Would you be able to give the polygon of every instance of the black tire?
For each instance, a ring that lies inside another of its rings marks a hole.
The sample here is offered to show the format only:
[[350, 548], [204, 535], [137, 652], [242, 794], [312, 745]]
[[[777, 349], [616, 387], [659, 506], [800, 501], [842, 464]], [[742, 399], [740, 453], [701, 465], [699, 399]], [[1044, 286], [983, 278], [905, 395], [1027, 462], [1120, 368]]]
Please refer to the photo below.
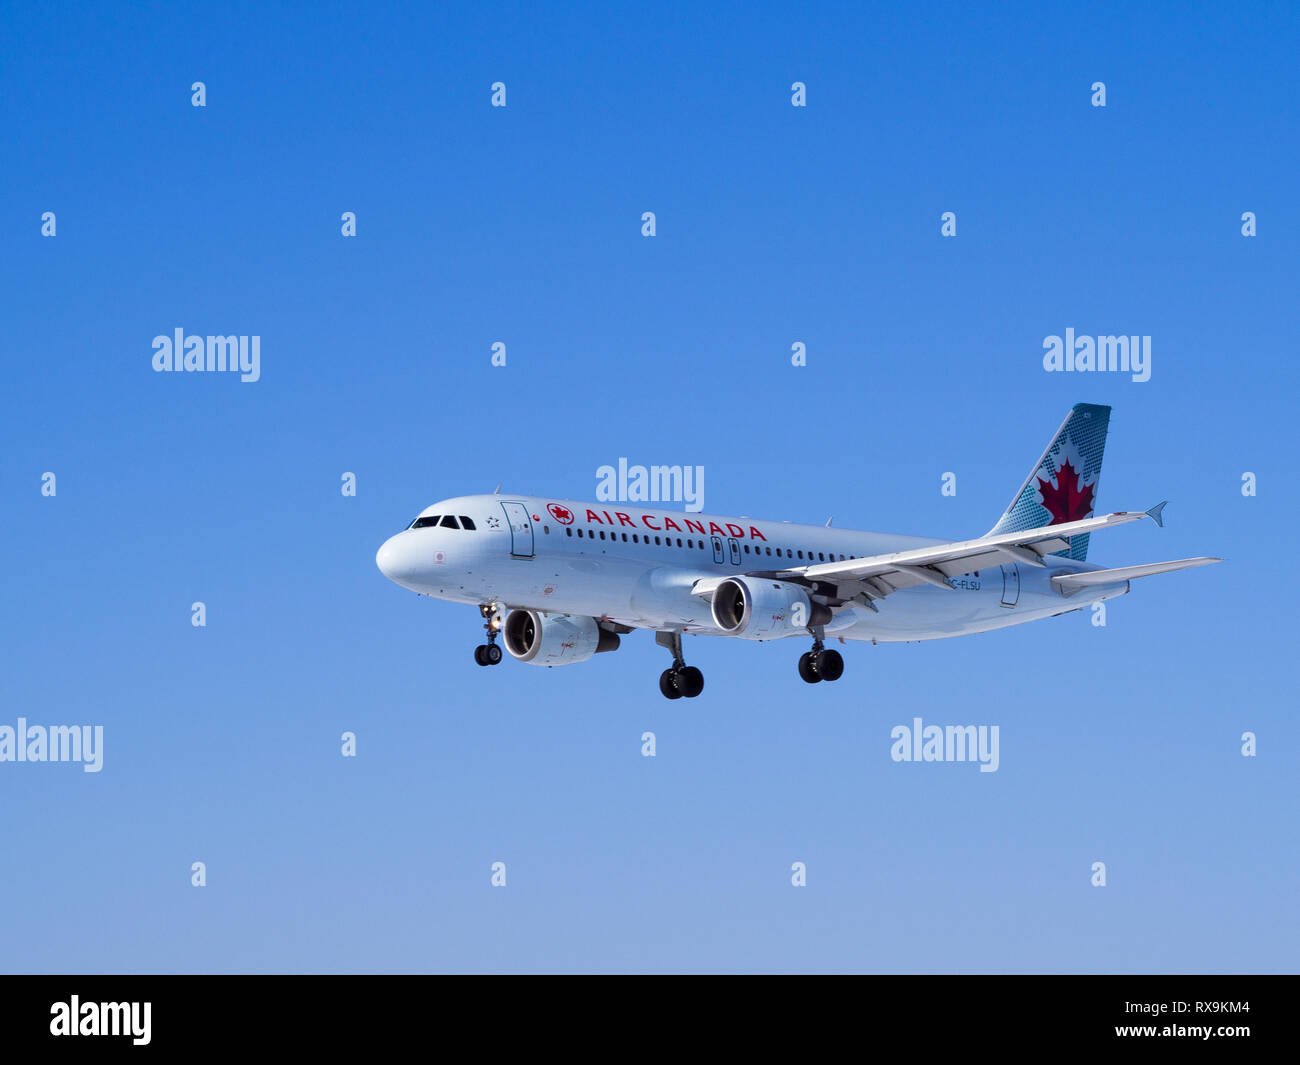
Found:
[[816, 670], [813, 653], [809, 652], [805, 652], [798, 660], [798, 671], [801, 678], [808, 683], [817, 683], [822, 679]]
[[484, 655], [485, 645], [477, 645], [474, 650], [474, 658], [476, 663], [480, 666], [486, 666], [487, 664]]
[[495, 644], [483, 645], [483, 656], [488, 666], [495, 666], [501, 662], [503, 656], [501, 648]]
[[694, 698], [701, 694], [704, 687], [704, 676], [698, 668], [687, 665], [678, 671], [676, 683], [678, 689], [685, 698]]
[[674, 700], [682, 697], [682, 693], [678, 688], [675, 675], [673, 670], [669, 669], [660, 674], [659, 685], [661, 693], [670, 700]]
[[815, 668], [820, 679], [830, 682], [836, 681], [843, 675], [844, 667], [843, 659], [839, 652], [832, 649], [820, 651], [816, 657]]

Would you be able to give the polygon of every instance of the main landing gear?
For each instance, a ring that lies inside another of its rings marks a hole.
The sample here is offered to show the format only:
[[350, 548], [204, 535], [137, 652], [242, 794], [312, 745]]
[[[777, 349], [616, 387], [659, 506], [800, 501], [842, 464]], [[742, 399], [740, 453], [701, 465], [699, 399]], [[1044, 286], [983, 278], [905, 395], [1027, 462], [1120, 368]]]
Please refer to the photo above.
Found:
[[487, 633], [487, 643], [474, 648], [474, 659], [479, 666], [491, 666], [499, 664], [502, 660], [503, 654], [501, 648], [495, 643], [501, 625], [497, 603], [480, 605], [481, 616], [485, 619], [484, 628]]
[[814, 633], [814, 641], [812, 649], [801, 656], [798, 661], [798, 671], [801, 678], [809, 684], [823, 681], [835, 681], [842, 676], [844, 669], [843, 659], [839, 652], [832, 649], [824, 649], [820, 629]]
[[668, 649], [673, 654], [673, 665], [662, 673], [659, 680], [660, 691], [666, 698], [673, 700], [684, 697], [689, 698], [697, 697], [702, 691], [704, 686], [704, 676], [698, 668], [684, 665], [680, 632], [656, 632], [656, 643]]

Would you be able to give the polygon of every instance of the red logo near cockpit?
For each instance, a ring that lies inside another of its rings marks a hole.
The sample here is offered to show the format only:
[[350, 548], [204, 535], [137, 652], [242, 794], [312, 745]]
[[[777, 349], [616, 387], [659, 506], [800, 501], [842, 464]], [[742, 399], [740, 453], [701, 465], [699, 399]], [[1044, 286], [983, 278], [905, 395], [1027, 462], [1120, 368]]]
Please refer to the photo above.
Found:
[[574, 513], [568, 508], [556, 503], [551, 503], [547, 505], [547, 510], [556, 521], [563, 525], [570, 525], [575, 519]]

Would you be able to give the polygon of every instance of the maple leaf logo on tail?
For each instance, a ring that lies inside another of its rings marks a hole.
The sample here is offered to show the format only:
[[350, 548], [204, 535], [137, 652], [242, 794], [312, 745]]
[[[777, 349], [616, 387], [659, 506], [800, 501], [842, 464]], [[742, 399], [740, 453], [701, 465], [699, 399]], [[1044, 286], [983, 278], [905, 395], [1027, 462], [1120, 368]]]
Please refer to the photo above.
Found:
[[[1094, 513], [1111, 408], [1102, 405], [1081, 403], [1073, 406], [1000, 518], [991, 531], [992, 535], [1022, 531], [1049, 525], [1059, 525], [1089, 517]], [[1082, 533], [1072, 536], [1067, 550], [1055, 553], [1081, 561], [1087, 558], [1089, 534]]]
[[1039, 476], [1038, 485], [1041, 505], [1052, 515], [1049, 525], [1061, 524], [1086, 518], [1092, 513], [1094, 506], [1095, 484], [1080, 485], [1079, 475], [1068, 458], [1063, 461], [1055, 476], [1055, 485]]

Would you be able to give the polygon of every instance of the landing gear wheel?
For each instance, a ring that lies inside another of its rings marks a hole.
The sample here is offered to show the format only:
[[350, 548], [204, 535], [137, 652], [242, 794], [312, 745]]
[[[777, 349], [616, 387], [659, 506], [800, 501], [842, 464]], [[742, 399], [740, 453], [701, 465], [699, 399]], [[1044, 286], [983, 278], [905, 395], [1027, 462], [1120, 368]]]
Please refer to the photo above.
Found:
[[678, 687], [676, 672], [672, 669], [666, 669], [661, 675], [659, 681], [660, 692], [671, 701], [682, 697], [683, 693]]
[[844, 667], [843, 659], [839, 652], [833, 650], [823, 650], [815, 654], [813, 664], [818, 678], [830, 682], [837, 680], [843, 675]]
[[483, 627], [486, 633], [487, 643], [475, 648], [474, 657], [477, 664], [481, 666], [493, 666], [499, 664], [502, 659], [502, 650], [496, 643], [500, 624], [498, 603], [486, 603], [479, 606], [481, 615], [484, 619]]
[[676, 671], [676, 686], [681, 695], [687, 698], [697, 697], [702, 691], [704, 686], [704, 678], [702, 673], [697, 667], [687, 666]]
[[804, 681], [811, 684], [819, 682], [823, 679], [816, 669], [816, 657], [814, 652], [806, 652], [798, 659], [798, 673]]
[[682, 650], [682, 635], [680, 631], [664, 630], [656, 633], [655, 642], [671, 652], [673, 660], [672, 666], [661, 674], [659, 683], [661, 692], [668, 699], [694, 698], [702, 693], [704, 686], [704, 678], [700, 669], [685, 665]]

